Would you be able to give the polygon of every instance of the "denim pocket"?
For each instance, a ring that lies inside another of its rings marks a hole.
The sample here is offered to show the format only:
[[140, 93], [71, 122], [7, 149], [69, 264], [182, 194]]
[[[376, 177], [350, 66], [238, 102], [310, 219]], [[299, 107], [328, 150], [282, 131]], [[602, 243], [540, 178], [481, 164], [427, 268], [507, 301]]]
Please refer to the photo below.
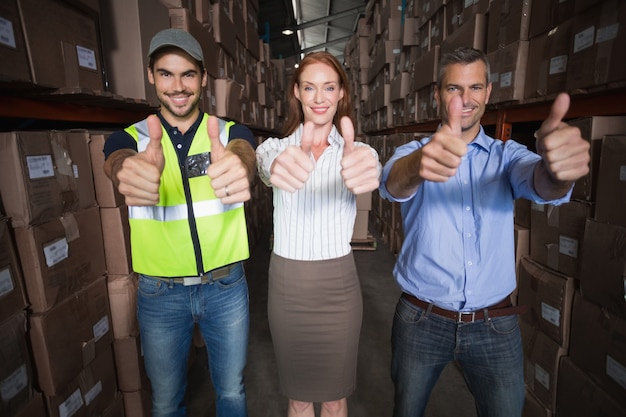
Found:
[[397, 304], [396, 309], [395, 316], [400, 320], [406, 323], [412, 324], [419, 323], [427, 318], [424, 310], [418, 308], [403, 298], [400, 298]]
[[518, 316], [514, 315], [504, 316], [489, 319], [489, 325], [493, 331], [499, 334], [510, 334], [518, 330], [519, 324], [518, 320]]
[[156, 297], [165, 294], [168, 289], [168, 284], [164, 281], [148, 277], [141, 274], [140, 273], [138, 283], [139, 281], [138, 289], [139, 293], [143, 296], [150, 297]]
[[245, 275], [243, 266], [239, 266], [234, 268], [229, 275], [219, 280], [215, 281], [216, 285], [220, 288], [226, 289], [231, 288], [238, 285], [243, 282], [245, 282]]

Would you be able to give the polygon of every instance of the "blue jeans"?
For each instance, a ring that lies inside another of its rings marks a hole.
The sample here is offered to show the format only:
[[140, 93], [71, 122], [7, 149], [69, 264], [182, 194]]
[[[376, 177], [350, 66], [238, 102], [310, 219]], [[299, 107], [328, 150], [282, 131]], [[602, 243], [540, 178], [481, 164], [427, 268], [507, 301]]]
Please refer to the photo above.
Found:
[[239, 264], [231, 270], [230, 275], [219, 280], [197, 285], [187, 286], [176, 284], [142, 275], [139, 276], [138, 306], [138, 319], [146, 372], [150, 380], [152, 391], [152, 416], [157, 417], [186, 417], [186, 408], [184, 401], [187, 382], [188, 363], [195, 323], [197, 323], [207, 346], [210, 373], [216, 396], [216, 408], [218, 417], [247, 417], [246, 399], [243, 381], [243, 373], [247, 358], [247, 349], [249, 330], [249, 308], [248, 289], [243, 266]]
[[423, 416], [430, 394], [445, 366], [453, 360], [459, 363], [467, 386], [474, 397], [478, 417], [519, 417], [522, 413], [525, 393], [523, 349], [517, 316], [505, 316], [476, 321], [472, 323], [462, 323], [430, 313], [401, 298], [397, 303], [392, 329], [392, 357], [391, 374], [395, 389], [394, 417], [419, 417]]

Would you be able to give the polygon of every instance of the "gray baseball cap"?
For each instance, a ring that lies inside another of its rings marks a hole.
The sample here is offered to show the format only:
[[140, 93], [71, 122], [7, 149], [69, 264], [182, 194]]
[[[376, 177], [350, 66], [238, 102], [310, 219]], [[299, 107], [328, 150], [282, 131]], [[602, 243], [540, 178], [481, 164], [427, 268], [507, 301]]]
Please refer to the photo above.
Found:
[[170, 28], [158, 32], [151, 40], [148, 54], [149, 58], [154, 52], [163, 47], [170, 46], [178, 47], [195, 59], [203, 63], [203, 54], [201, 46], [198, 42], [189, 32], [179, 29]]

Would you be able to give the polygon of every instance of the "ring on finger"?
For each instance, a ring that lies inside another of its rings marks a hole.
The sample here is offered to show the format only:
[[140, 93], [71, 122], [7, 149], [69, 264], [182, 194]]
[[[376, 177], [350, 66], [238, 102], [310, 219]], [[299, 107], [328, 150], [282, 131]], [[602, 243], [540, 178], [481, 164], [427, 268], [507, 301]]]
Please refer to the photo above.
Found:
[[231, 195], [230, 194], [228, 189], [228, 185], [227, 184], [224, 188], [225, 194], [227, 197]]

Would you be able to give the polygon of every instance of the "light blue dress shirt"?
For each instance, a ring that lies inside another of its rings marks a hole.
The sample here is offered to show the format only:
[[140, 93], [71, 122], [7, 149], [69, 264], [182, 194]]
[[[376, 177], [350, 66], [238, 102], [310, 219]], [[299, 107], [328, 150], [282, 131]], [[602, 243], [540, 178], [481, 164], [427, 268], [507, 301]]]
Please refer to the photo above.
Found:
[[443, 183], [425, 181], [411, 197], [403, 199], [396, 199], [387, 192], [386, 184], [391, 168], [396, 161], [427, 144], [431, 137], [400, 146], [385, 165], [379, 190], [382, 197], [391, 201], [400, 202], [405, 238], [394, 269], [395, 280], [403, 291], [448, 310], [471, 311], [497, 303], [512, 293], [516, 286], [514, 240], [514, 199], [525, 198], [540, 204], [560, 205], [570, 200], [571, 190], [561, 199], [550, 201], [543, 200], [535, 191], [533, 185], [533, 173], [540, 156], [513, 140], [503, 142], [487, 136], [481, 126], [479, 134], [468, 146], [468, 151], [454, 177]]

